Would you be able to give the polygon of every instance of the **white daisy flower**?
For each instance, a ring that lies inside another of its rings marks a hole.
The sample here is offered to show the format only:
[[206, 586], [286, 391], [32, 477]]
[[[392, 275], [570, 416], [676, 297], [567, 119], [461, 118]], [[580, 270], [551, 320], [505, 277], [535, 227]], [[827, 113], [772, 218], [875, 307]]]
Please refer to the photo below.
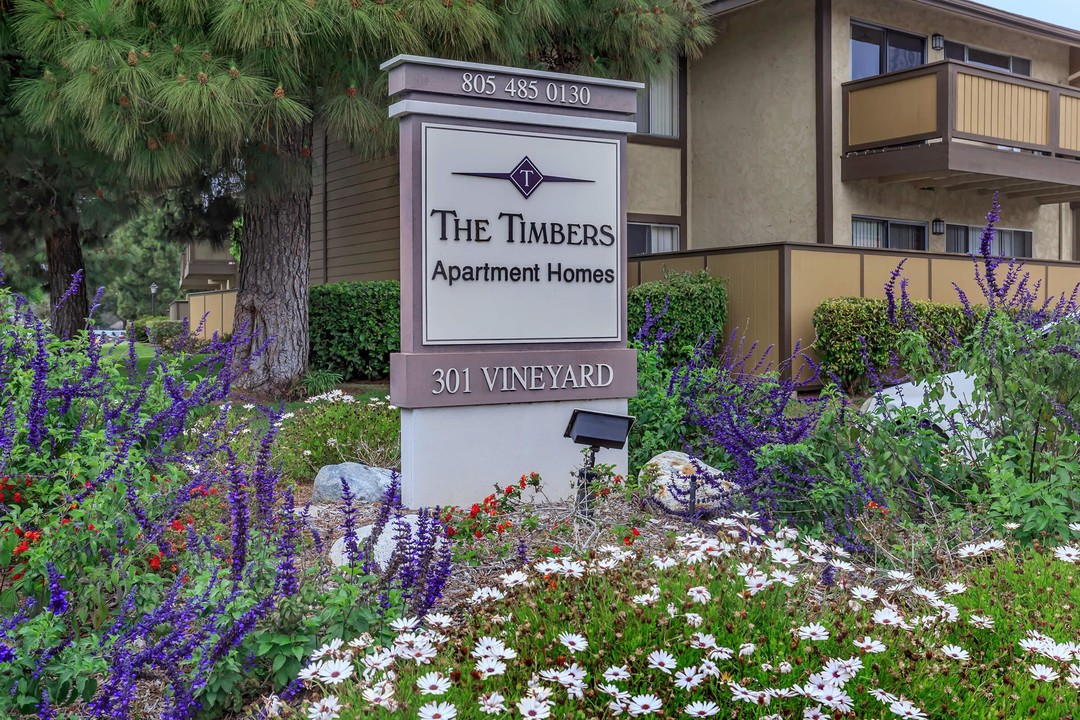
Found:
[[943, 588], [944, 593], [948, 595], [957, 595], [966, 592], [967, 586], [959, 582], [948, 582]]
[[720, 712], [720, 707], [712, 702], [700, 702], [693, 702], [684, 707], [684, 713], [690, 717], [701, 718], [712, 717]]
[[532, 697], [527, 696], [518, 701], [517, 706], [519, 712], [523, 717], [532, 720], [544, 720], [550, 717], [550, 707], [546, 702], [542, 702]]
[[879, 688], [874, 688], [869, 691], [870, 695], [879, 701], [886, 704], [890, 704], [898, 701], [898, 697]]
[[1055, 558], [1064, 562], [1072, 564], [1080, 561], [1080, 548], [1067, 545], [1055, 548], [1054, 552]]
[[434, 613], [424, 616], [424, 623], [432, 627], [445, 628], [451, 627], [454, 623], [453, 618], [448, 615], [441, 613]]
[[700, 615], [696, 613], [686, 613], [684, 617], [688, 625], [695, 627], [701, 627], [704, 623], [704, 618]]
[[559, 642], [571, 653], [581, 652], [588, 649], [588, 642], [582, 635], [563, 632], [558, 637]]
[[813, 623], [808, 625], [799, 627], [797, 633], [801, 639], [817, 641], [823, 641], [829, 639], [830, 635], [829, 631], [823, 626], [817, 623]]
[[474, 604], [483, 604], [492, 601], [497, 601], [505, 598], [505, 594], [497, 588], [493, 587], [482, 587], [473, 592], [470, 598], [470, 602]]
[[506, 573], [500, 576], [500, 579], [504, 587], [515, 587], [525, 585], [529, 582], [529, 578], [527, 574], [519, 570]]
[[698, 686], [704, 680], [705, 676], [698, 673], [697, 667], [688, 667], [675, 673], [674, 682], [677, 687], [683, 690], [691, 690]]
[[803, 720], [826, 720], [831, 717], [831, 714], [828, 715], [822, 711], [821, 705], [816, 706], [809, 706], [803, 709]]
[[604, 679], [610, 682], [629, 680], [631, 675], [626, 666], [610, 666], [603, 674]]
[[650, 694], [634, 695], [630, 700], [628, 711], [631, 716], [636, 717], [650, 715], [660, 711], [662, 707], [660, 699], [654, 695]]
[[1080, 533], [1080, 522], [1075, 522], [1068, 525], [1069, 529], [1076, 533]]
[[861, 651], [869, 653], [881, 653], [886, 651], [886, 646], [878, 641], [867, 636], [860, 640], [854, 641], [854, 645]]
[[506, 670], [506, 664], [502, 661], [496, 658], [488, 657], [479, 659], [476, 663], [475, 669], [482, 679], [486, 679], [493, 676], [503, 675]]
[[712, 597], [711, 593], [703, 586], [696, 586], [688, 589], [687, 594], [692, 601], [702, 604], [707, 603]]
[[747, 642], [742, 644], [741, 643], [738, 653], [739, 656], [748, 656], [752, 654], [756, 649], [756, 645], [753, 643]]
[[318, 673], [318, 678], [321, 682], [333, 685], [344, 681], [353, 675], [354, 669], [351, 660], [347, 659], [331, 659], [323, 662], [319, 668]]
[[328, 695], [318, 701], [314, 702], [309, 706], [307, 715], [310, 720], [335, 720], [339, 715], [341, 709], [341, 705], [336, 696]]
[[415, 683], [417, 688], [422, 694], [441, 695], [451, 688], [451, 683], [449, 678], [443, 676], [438, 672], [431, 672], [419, 677]]
[[398, 618], [391, 622], [391, 628], [398, 632], [402, 632], [412, 630], [419, 626], [421, 621], [418, 617], [405, 617], [403, 618]]
[[649, 654], [646, 659], [650, 667], [670, 675], [677, 668], [676, 659], [669, 652], [658, 650]]
[[905, 700], [896, 700], [890, 704], [890, 712], [905, 720], [927, 720], [927, 714], [910, 702]]
[[955, 645], [946, 645], [941, 648], [943, 654], [952, 659], [962, 661], [966, 661], [970, 659], [970, 655], [967, 651], [960, 647]]
[[673, 567], [678, 564], [676, 559], [665, 556], [661, 556], [657, 555], [652, 558], [651, 563], [653, 566], [662, 571]]
[[790, 548], [780, 548], [772, 551], [771, 556], [772, 561], [786, 568], [792, 568], [799, 564], [799, 557], [797, 552]]
[[1029, 666], [1028, 670], [1031, 676], [1036, 680], [1047, 682], [1052, 682], [1060, 677], [1059, 673], [1052, 668], [1048, 666], [1040, 664]]
[[457, 717], [456, 707], [452, 703], [438, 702], [431, 702], [419, 708], [418, 715], [418, 720], [452, 720]]
[[891, 608], [883, 608], [875, 611], [872, 617], [872, 621], [876, 624], [888, 626], [901, 626], [904, 622], [903, 618]]
[[770, 575], [771, 583], [778, 583], [788, 587], [794, 587], [798, 582], [798, 577], [794, 574], [785, 570], [774, 570]]
[[472, 652], [472, 656], [478, 659], [487, 657], [506, 660], [517, 658], [516, 651], [507, 647], [503, 641], [489, 636], [484, 636], [479, 639]]
[[991, 617], [979, 615], [973, 615], [969, 617], [969, 623], [981, 629], [993, 629], [994, 625], [994, 621]]
[[482, 713], [491, 715], [496, 714], [501, 714], [507, 712], [505, 703], [505, 699], [499, 692], [492, 692], [482, 695], [479, 699], [479, 709]]

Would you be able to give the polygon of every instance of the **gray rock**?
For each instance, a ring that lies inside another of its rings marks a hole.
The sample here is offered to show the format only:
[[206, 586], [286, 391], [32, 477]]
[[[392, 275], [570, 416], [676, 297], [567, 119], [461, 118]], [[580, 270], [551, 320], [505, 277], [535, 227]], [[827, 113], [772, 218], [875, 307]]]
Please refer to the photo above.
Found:
[[[374, 544], [374, 560], [381, 567], [385, 568], [389, 561], [396, 547], [395, 536], [397, 532], [396, 522], [392, 520], [386, 524]], [[340, 538], [331, 545], [329, 552], [329, 558], [335, 566], [344, 566], [346, 562], [345, 538]], [[358, 542], [362, 547], [373, 532], [374, 526], [370, 524], [358, 528], [357, 533]], [[418, 524], [418, 516], [414, 514], [402, 516], [402, 520], [409, 524], [411, 535], [415, 535]], [[439, 542], [444, 543], [450, 542], [444, 538]]]
[[[692, 478], [697, 472], [688, 455], [677, 451], [667, 451], [654, 457], [643, 466], [639, 474], [639, 480], [644, 487], [654, 488], [653, 496], [663, 507], [671, 511], [684, 511], [688, 508], [687, 501]], [[698, 460], [698, 464], [712, 477], [719, 478], [719, 487], [705, 484], [699, 476], [696, 494], [697, 506], [704, 509], [714, 506], [724, 496], [736, 489], [735, 485], [726, 478], [726, 474]], [[673, 491], [677, 491], [678, 497]]]
[[311, 503], [337, 502], [342, 500], [342, 491], [341, 478], [345, 478], [356, 502], [378, 502], [391, 482], [391, 473], [389, 469], [373, 467], [351, 462], [322, 467], [315, 478]]

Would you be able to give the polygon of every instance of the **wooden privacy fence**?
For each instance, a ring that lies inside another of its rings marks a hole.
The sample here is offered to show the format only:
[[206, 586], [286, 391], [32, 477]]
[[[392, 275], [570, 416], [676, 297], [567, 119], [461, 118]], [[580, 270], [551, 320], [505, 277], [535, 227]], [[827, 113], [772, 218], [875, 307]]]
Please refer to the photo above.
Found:
[[198, 329], [202, 322], [202, 327], [198, 337], [208, 340], [215, 332], [220, 335], [232, 333], [233, 328], [234, 314], [237, 290], [225, 290], [223, 291], [189, 293], [187, 297], [188, 309], [188, 315], [193, 330]]
[[[973, 259], [965, 255], [784, 242], [681, 252], [631, 259], [628, 266], [628, 282], [631, 286], [662, 278], [666, 269], [673, 271], [705, 271], [727, 279], [729, 299], [726, 337], [737, 329], [748, 343], [757, 342], [760, 351], [773, 345], [772, 359], [791, 357], [797, 342], [813, 358], [816, 335], [811, 318], [816, 307], [826, 299], [838, 297], [883, 298], [891, 272], [904, 260], [902, 276], [908, 278], [908, 292], [912, 299], [959, 304], [958, 287], [974, 302], [983, 296], [975, 279]], [[1040, 297], [1070, 295], [1080, 280], [1080, 263], [1044, 260], [1025, 260], [1025, 271], [1031, 275], [1030, 287], [1038, 283]]]
[[[627, 279], [630, 286], [661, 279], [666, 271], [705, 271], [727, 279], [729, 302], [725, 337], [737, 329], [748, 343], [756, 342], [760, 351], [773, 346], [771, 358], [788, 358], [797, 344], [813, 358], [815, 334], [812, 322], [813, 311], [823, 300], [844, 296], [882, 298], [891, 272], [904, 260], [903, 274], [908, 280], [908, 292], [912, 299], [959, 304], [956, 286], [974, 301], [982, 296], [974, 277], [974, 264], [970, 257], [953, 254], [862, 248], [847, 246], [783, 242], [670, 253], [633, 258], [628, 263]], [[193, 328], [206, 316], [201, 336], [232, 332], [237, 290], [188, 293], [189, 316]], [[1069, 295], [1080, 281], [1080, 263], [1045, 260], [1026, 260], [1025, 269], [1031, 276], [1030, 287], [1038, 283], [1040, 297]]]

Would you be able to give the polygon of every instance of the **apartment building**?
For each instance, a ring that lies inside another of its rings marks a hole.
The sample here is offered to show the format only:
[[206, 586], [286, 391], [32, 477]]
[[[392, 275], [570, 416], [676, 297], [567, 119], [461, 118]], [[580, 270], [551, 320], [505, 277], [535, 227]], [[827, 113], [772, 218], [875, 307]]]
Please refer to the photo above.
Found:
[[[890, 270], [905, 256], [913, 296], [937, 300], [955, 300], [954, 283], [974, 292], [969, 259], [995, 191], [1003, 208], [993, 251], [1005, 256], [1026, 257], [1043, 293], [1067, 292], [1080, 278], [1080, 220], [1080, 68], [1080, 32], [999, 10], [968, 0], [714, 0], [706, 4], [718, 37], [699, 60], [684, 61], [668, 76], [650, 78], [639, 99], [638, 130], [628, 144], [628, 235], [631, 284], [660, 277], [664, 269], [703, 269], [729, 278], [731, 324], [785, 354], [814, 337], [809, 315], [820, 300], [830, 296], [879, 294]], [[361, 161], [345, 145], [317, 134], [314, 146], [310, 280], [314, 283], [398, 277], [398, 157]]]

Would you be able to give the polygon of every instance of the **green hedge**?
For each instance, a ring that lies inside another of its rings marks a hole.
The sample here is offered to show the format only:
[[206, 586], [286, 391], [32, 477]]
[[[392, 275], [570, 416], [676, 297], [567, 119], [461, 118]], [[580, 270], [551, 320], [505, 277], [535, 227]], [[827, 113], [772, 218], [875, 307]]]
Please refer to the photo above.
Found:
[[[866, 389], [867, 378], [866, 355], [878, 374], [892, 369], [894, 355], [898, 350], [903, 325], [889, 321], [887, 301], [883, 299], [846, 297], [826, 300], [814, 310], [813, 321], [817, 336], [815, 347], [824, 372], [834, 374], [850, 393]], [[924, 301], [914, 301], [913, 308], [918, 325], [935, 350], [941, 348], [951, 339], [951, 333], [962, 339], [971, 333], [975, 321], [967, 317], [962, 306]], [[865, 350], [861, 341], [860, 336], [865, 342]]]
[[167, 317], [157, 316], [144, 316], [133, 321], [133, 332], [137, 341], [142, 342], [153, 342], [159, 344], [172, 342], [178, 338], [183, 331], [183, 323], [179, 321], [173, 321]]
[[666, 274], [663, 280], [644, 283], [628, 291], [628, 331], [631, 339], [635, 336], [645, 320], [645, 306], [647, 301], [655, 315], [664, 307], [665, 300], [670, 299], [667, 311], [659, 323], [661, 328], [668, 331], [675, 330], [675, 334], [665, 347], [664, 358], [665, 364], [669, 366], [689, 357], [693, 348], [702, 336], [708, 337], [714, 330], [721, 331], [726, 323], [728, 298], [725, 279], [714, 276], [703, 271], [696, 273], [671, 272]]
[[314, 369], [340, 372], [346, 381], [383, 379], [389, 376], [389, 356], [400, 349], [400, 283], [395, 280], [380, 281], [344, 282], [310, 287], [309, 312], [310, 346], [309, 366]]

